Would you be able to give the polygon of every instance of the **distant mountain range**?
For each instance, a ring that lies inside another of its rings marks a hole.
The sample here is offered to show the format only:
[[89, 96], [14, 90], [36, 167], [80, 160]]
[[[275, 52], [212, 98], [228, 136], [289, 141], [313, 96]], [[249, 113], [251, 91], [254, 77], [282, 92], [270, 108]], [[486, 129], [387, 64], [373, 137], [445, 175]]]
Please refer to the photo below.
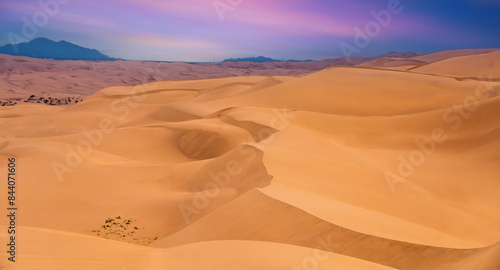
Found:
[[46, 58], [62, 60], [118, 60], [116, 59], [105, 55], [94, 49], [90, 49], [79, 46], [66, 41], [55, 42], [46, 38], [38, 38], [28, 42], [12, 45], [10, 44], [0, 47], [0, 53], [19, 56], [25, 56], [37, 58]]
[[[298, 60], [278, 60], [262, 56], [257, 56], [259, 57], [237, 58], [233, 58], [227, 59], [221, 62], [252, 62], [256, 63], [273, 62], [315, 62], [312, 60], [306, 60], [302, 61]], [[389, 58], [411, 58], [417, 56], [422, 55], [425, 53], [408, 52], [402, 53], [394, 52], [390, 52], [390, 53], [383, 55], [375, 57], [362, 57], [363, 60], [366, 61], [372, 60], [378, 58], [384, 57]], [[345, 59], [343, 58], [337, 58], [335, 59], [330, 59], [320, 60], [323, 61], [328, 60]]]
[[259, 57], [238, 58], [232, 58], [221, 61], [224, 62], [253, 62], [257, 63], [272, 62], [310, 62], [314, 60], [302, 60], [304, 61], [298, 60], [288, 60], [284, 61], [282, 60], [278, 60], [262, 56], [257, 56]]
[[[104, 61], [121, 60], [103, 54], [96, 50], [79, 46], [63, 40], [63, 41], [56, 42], [46, 38], [38, 38], [28, 42], [12, 45], [10, 44], [0, 47], [0, 54], [5, 54], [19, 56], [25, 56], [37, 58], [47, 58], [61, 60], [106, 60]], [[255, 63], [276, 62], [293, 62], [297, 63], [320, 62], [337, 65], [354, 65], [380, 58], [409, 58], [421, 55], [423, 53], [407, 52], [403, 53], [392, 52], [378, 57], [352, 57], [350, 60], [344, 57], [332, 59], [327, 59], [319, 61], [307, 60], [302, 61], [300, 60], [278, 60], [262, 56], [243, 58], [232, 58], [222, 61], [222, 63], [251, 62]]]

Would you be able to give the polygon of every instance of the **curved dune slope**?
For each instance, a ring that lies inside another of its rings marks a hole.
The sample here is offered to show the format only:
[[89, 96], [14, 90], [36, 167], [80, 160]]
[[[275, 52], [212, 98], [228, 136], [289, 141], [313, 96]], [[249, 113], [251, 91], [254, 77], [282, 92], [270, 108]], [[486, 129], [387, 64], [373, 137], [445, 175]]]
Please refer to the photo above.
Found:
[[388, 67], [395, 67], [402, 66], [415, 65], [419, 65], [425, 63], [425, 62], [419, 60], [403, 58], [392, 58], [382, 57], [384, 58], [379, 58], [362, 64], [359, 66], [367, 66]]
[[[74, 106], [62, 108], [30, 105], [0, 108], [0, 154], [3, 160], [13, 156], [18, 160], [19, 250], [18, 262], [6, 269], [313, 269], [498, 270], [500, 266], [500, 169], [500, 85], [494, 80], [473, 79], [476, 71], [494, 72], [484, 59], [491, 59], [498, 66], [497, 52], [443, 60], [408, 71], [368, 68], [331, 68], [302, 77], [258, 76], [182, 81], [166, 81], [129, 87], [106, 88]], [[5, 243], [7, 219], [0, 218], [0, 242]], [[4, 266], [6, 253], [2, 251], [0, 269]], [[7, 194], [6, 185], [0, 185], [0, 194]], [[0, 170], [7, 171], [5, 162]]]
[[421, 61], [428, 63], [438, 61], [449, 58], [464, 56], [469, 55], [476, 55], [484, 53], [490, 53], [488, 52], [498, 51], [498, 49], [454, 49], [456, 50], [451, 50], [441, 51], [433, 53], [422, 55], [416, 56], [409, 59], [411, 59]]
[[475, 55], [460, 56], [446, 59], [410, 69], [414, 72], [434, 74], [464, 78], [478, 78], [487, 80], [489, 79], [498, 81], [500, 78], [500, 68], [499, 64], [500, 60], [500, 50], [496, 50], [496, 51]]

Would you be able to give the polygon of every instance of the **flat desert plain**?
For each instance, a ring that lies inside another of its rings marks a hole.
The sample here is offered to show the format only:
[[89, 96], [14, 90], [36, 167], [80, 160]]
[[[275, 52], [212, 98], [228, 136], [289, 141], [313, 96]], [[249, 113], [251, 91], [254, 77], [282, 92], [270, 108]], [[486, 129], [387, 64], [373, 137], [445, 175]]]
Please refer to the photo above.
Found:
[[333, 67], [301, 76], [235, 76], [223, 78], [164, 81], [106, 88], [71, 106], [50, 106], [43, 104], [24, 104], [0, 108], [0, 171], [7, 174], [7, 159], [16, 158], [16, 263], [8, 262], [7, 183], [1, 183], [0, 269], [117, 269], [228, 269], [463, 270], [500, 270], [500, 50], [470, 54], [445, 52], [408, 59], [381, 60], [355, 67]]

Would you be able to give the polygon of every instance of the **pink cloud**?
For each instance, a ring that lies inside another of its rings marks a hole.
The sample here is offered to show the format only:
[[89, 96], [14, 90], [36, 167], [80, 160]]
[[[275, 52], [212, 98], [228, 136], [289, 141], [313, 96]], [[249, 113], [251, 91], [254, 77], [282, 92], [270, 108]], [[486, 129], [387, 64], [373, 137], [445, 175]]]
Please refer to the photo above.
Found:
[[124, 42], [134, 44], [151, 47], [162, 48], [213, 48], [214, 44], [207, 42], [185, 39], [173, 38], [165, 37], [161, 35], [150, 33], [136, 33], [132, 35], [129, 33], [125, 34], [114, 35], [116, 41]]
[[[352, 32], [352, 27], [350, 24], [343, 22], [343, 19], [316, 13], [293, 8], [288, 1], [283, 1], [243, 0], [241, 4], [233, 8], [233, 10], [224, 14], [226, 19], [222, 22], [219, 20], [219, 16], [214, 6], [214, 0], [160, 1], [162, 0], [110, 0], [121, 6], [125, 5], [131, 8], [145, 12], [150, 12], [152, 11], [170, 16], [208, 23], [216, 25], [223, 23], [229, 24], [233, 23], [264, 28], [268, 31], [278, 30], [285, 31], [290, 34], [318, 34], [342, 36], [349, 36]], [[307, 1], [295, 1], [295, 3], [301, 3], [307, 6]], [[223, 3], [228, 3], [227, 0], [219, 0]]]
[[87, 26], [103, 28], [111, 29], [112, 28], [119, 27], [118, 23], [108, 18], [104, 18], [103, 16], [84, 15], [73, 12], [61, 11], [54, 18], [54, 20], [59, 22], [75, 24], [81, 26]]

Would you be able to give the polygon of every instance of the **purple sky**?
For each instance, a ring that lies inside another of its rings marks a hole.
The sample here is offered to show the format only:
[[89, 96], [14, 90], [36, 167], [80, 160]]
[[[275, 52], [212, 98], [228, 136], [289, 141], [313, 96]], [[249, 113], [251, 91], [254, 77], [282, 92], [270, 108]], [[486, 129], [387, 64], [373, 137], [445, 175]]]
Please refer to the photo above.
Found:
[[[395, 51], [410, 51], [429, 52], [447, 49], [461, 48], [500, 47], [499, 25], [500, 1], [487, 0], [331, 0], [143, 0], [0, 0], [0, 45], [9, 43], [13, 36], [18, 37], [20, 41], [27, 41], [37, 37], [46, 37], [57, 41], [64, 40], [86, 47], [97, 49], [110, 56], [128, 59], [148, 60], [203, 61], [217, 61], [232, 57], [248, 57], [261, 55], [278, 59], [322, 59], [344, 56], [343, 48], [355, 48], [350, 56], [370, 56]], [[363, 30], [374, 20], [371, 12], [387, 12], [389, 3], [398, 7], [399, 14], [391, 14], [391, 19], [387, 26], [380, 26], [380, 30], [361, 46], [355, 46], [356, 27]], [[36, 33], [23, 33], [24, 21], [35, 22]], [[57, 3], [57, 11], [49, 14], [39, 3]], [[227, 8], [225, 12], [217, 11], [216, 5], [222, 9]]]

